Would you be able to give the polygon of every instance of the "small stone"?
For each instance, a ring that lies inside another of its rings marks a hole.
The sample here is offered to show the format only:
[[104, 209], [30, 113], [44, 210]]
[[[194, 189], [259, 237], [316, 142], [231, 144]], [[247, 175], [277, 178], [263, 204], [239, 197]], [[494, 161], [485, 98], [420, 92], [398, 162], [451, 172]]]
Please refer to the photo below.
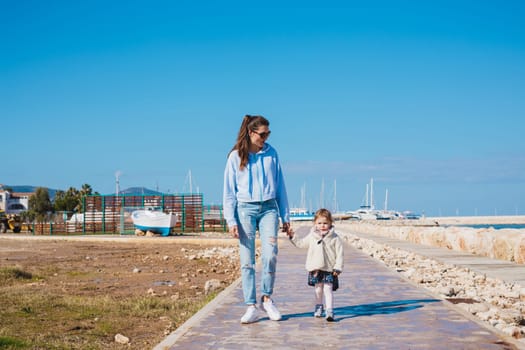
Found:
[[204, 288], [205, 294], [207, 295], [221, 288], [221, 281], [217, 279], [213, 279], [206, 281]]
[[114, 338], [115, 340], [115, 342], [122, 344], [128, 344], [130, 341], [131, 340], [127, 337], [121, 334], [116, 334]]

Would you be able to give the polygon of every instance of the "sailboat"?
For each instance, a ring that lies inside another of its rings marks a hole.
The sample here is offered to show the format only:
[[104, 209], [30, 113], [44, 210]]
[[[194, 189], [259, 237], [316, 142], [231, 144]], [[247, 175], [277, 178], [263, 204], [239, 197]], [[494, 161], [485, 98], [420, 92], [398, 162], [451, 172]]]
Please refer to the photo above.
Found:
[[351, 216], [346, 213], [347, 212], [339, 211], [339, 208], [337, 198], [337, 180], [334, 179], [333, 195], [332, 212], [332, 218], [335, 220], [345, 220], [350, 218]]
[[301, 189], [301, 205], [300, 207], [290, 208], [290, 221], [313, 221], [314, 217], [314, 213], [310, 211], [306, 208], [306, 186], [304, 183]]
[[307, 208], [290, 208], [290, 221], [313, 221], [314, 219], [314, 213], [307, 210]]
[[385, 200], [384, 209], [382, 210], [377, 211], [377, 220], [389, 220], [401, 218], [398, 212], [392, 210], [388, 210], [388, 189], [386, 189], [385, 196]]
[[[360, 206], [358, 210], [347, 212], [350, 216], [351, 219], [364, 220], [377, 220], [377, 210], [375, 210], [373, 200], [373, 178], [371, 178], [370, 183], [370, 190], [368, 183], [366, 186], [365, 203]], [[369, 192], [370, 194], [370, 205], [369, 202]]]

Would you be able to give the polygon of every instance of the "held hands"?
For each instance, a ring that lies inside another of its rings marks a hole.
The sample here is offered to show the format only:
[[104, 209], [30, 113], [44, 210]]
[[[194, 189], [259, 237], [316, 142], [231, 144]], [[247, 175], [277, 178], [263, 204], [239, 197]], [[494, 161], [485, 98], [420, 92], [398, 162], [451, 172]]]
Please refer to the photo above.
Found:
[[[282, 233], [283, 232], [285, 232], [289, 238], [292, 238], [294, 235], [294, 233], [290, 225], [290, 223], [283, 223]], [[238, 226], [236, 225], [229, 227], [229, 233], [235, 238], [239, 238]]]
[[342, 271], [335, 269], [334, 268], [333, 273], [332, 271], [333, 276], [338, 276], [340, 275]]
[[235, 225], [230, 227], [229, 228], [229, 233], [235, 238], [239, 238], [238, 227], [239, 226]]
[[285, 223], [283, 223], [282, 232], [285, 232], [290, 239], [293, 238], [294, 234], [293, 230], [289, 222]]

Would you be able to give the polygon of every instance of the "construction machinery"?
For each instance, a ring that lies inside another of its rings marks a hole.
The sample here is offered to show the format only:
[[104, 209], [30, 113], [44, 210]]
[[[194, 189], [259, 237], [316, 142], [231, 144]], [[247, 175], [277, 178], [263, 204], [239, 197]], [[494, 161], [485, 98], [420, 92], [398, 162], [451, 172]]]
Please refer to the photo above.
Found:
[[15, 214], [6, 214], [4, 210], [0, 210], [0, 233], [6, 233], [8, 229], [13, 231], [15, 233], [20, 233], [22, 229], [22, 224], [23, 224], [20, 216]]

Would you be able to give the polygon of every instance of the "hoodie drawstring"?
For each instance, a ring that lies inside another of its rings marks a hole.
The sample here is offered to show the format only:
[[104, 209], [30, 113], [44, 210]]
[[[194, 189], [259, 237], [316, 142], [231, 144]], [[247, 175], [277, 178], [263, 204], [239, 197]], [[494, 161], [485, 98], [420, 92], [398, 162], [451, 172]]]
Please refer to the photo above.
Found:
[[257, 156], [259, 160], [261, 172], [261, 175], [259, 179], [260, 198], [261, 203], [263, 200], [263, 193], [265, 174], [264, 168], [263, 157], [259, 155], [257, 155]]

